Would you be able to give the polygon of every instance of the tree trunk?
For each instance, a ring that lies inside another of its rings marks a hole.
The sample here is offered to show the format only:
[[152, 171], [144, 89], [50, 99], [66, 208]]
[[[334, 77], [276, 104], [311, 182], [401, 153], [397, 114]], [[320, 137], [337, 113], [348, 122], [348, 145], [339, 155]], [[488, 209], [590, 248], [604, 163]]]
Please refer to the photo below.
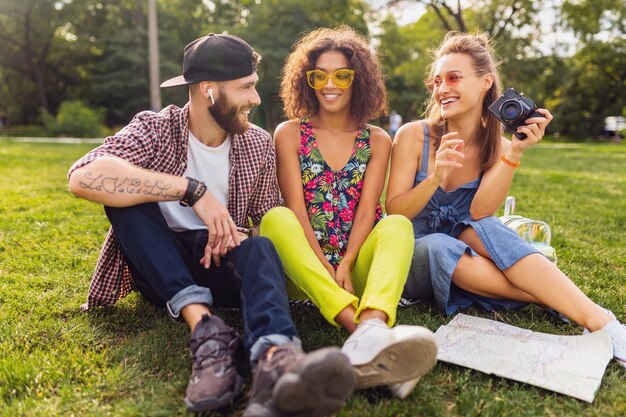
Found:
[[43, 63], [47, 57], [47, 48], [42, 51], [46, 54], [39, 59], [35, 55], [33, 48], [31, 37], [31, 11], [29, 8], [24, 17], [24, 52], [27, 58], [27, 62], [31, 64], [29, 72], [36, 85], [39, 100], [42, 107], [46, 112], [50, 112], [47, 96], [45, 80], [45, 73], [46, 67]]
[[35, 65], [31, 71], [32, 77], [36, 84], [39, 100], [42, 107], [46, 112], [50, 113], [50, 109], [48, 101], [47, 94], [45, 79], [45, 75], [46, 69], [45, 65]]
[[[143, 4], [142, 0], [137, 0], [137, 9], [135, 10], [134, 19], [136, 31], [135, 33], [136, 39], [137, 51], [142, 51], [141, 56], [147, 56], [142, 52], [147, 50], [145, 31], [144, 14]], [[146, 64], [144, 60], [139, 60], [137, 65], [137, 69], [139, 76], [143, 78], [147, 78]]]

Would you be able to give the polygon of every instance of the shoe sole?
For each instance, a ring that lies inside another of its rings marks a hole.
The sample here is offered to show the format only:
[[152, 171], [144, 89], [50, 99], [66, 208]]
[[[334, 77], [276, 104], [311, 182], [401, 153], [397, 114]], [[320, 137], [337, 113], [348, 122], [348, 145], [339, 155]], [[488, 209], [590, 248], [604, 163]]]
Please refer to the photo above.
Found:
[[409, 395], [413, 390], [421, 378], [417, 378], [402, 383], [398, 383], [389, 385], [388, 387], [393, 396], [399, 399], [404, 399], [409, 396]]
[[345, 405], [348, 397], [353, 393], [356, 382], [356, 377], [354, 370], [347, 357], [337, 348], [325, 348], [308, 354], [297, 368], [281, 376], [273, 388], [273, 398], [275, 407], [282, 415], [316, 417], [323, 417], [335, 413]]
[[357, 377], [357, 389], [361, 389], [384, 385], [388, 385], [405, 382], [414, 379], [419, 378], [429, 372], [435, 366], [438, 348], [436, 340], [433, 333], [425, 333], [414, 338], [402, 340], [388, 346], [376, 355], [370, 362], [354, 366]]
[[232, 391], [227, 392], [218, 397], [209, 397], [192, 402], [186, 396], [184, 400], [186, 406], [189, 411], [196, 413], [213, 410], [217, 410], [225, 407], [230, 404], [241, 395], [244, 379], [239, 375], [237, 375], [234, 386]]

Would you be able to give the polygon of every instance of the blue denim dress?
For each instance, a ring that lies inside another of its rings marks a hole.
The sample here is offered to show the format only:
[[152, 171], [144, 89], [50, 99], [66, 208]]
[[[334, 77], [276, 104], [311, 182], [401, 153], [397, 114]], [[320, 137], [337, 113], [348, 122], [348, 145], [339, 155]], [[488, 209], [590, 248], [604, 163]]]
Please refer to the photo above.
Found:
[[[415, 238], [415, 249], [411, 267], [402, 298], [415, 299], [422, 299], [434, 297], [438, 307], [447, 314], [451, 314], [460, 308], [466, 308], [476, 304], [489, 311], [526, 306], [526, 303], [516, 301], [490, 298], [470, 293], [454, 285], [451, 277], [462, 255], [466, 252], [472, 256], [479, 256], [468, 245], [457, 239], [465, 227], [470, 226], [475, 230], [492, 260], [500, 270], [505, 270], [525, 256], [540, 252], [525, 241], [493, 215], [476, 221], [472, 219], [469, 212], [470, 206], [482, 179], [482, 172], [479, 178], [448, 192], [439, 187], [435, 192], [425, 208], [412, 220]], [[414, 186], [427, 178], [430, 142], [428, 125], [424, 123], [424, 142], [422, 164], [420, 171], [416, 175]]]

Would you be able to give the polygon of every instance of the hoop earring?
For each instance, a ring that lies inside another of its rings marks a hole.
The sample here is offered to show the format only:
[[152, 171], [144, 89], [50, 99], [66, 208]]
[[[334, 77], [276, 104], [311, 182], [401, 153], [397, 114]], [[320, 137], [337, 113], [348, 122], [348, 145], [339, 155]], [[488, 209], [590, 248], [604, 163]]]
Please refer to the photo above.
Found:
[[215, 101], [213, 96], [213, 92], [211, 88], [210, 87], [207, 91], [208, 97], [211, 101], [213, 106], [215, 103]]

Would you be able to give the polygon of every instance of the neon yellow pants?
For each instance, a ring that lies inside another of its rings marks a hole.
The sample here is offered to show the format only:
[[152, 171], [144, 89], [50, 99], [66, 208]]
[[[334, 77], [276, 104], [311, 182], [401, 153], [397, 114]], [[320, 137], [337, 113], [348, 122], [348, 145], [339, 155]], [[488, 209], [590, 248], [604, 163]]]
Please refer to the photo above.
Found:
[[281, 260], [287, 277], [287, 292], [291, 299], [310, 299], [320, 310], [323, 316], [333, 325], [337, 325], [334, 319], [342, 310], [351, 305], [356, 309], [354, 322], [359, 323], [360, 313], [367, 309], [379, 310], [387, 314], [389, 327], [395, 322], [397, 306], [406, 281], [414, 249], [414, 240], [411, 222], [402, 215], [390, 215], [379, 221], [367, 238], [360, 250], [351, 273], [354, 295], [339, 287], [314, 253], [295, 214], [290, 209], [283, 207], [272, 208], [263, 218], [260, 227], [260, 234], [270, 239], [273, 243]]

